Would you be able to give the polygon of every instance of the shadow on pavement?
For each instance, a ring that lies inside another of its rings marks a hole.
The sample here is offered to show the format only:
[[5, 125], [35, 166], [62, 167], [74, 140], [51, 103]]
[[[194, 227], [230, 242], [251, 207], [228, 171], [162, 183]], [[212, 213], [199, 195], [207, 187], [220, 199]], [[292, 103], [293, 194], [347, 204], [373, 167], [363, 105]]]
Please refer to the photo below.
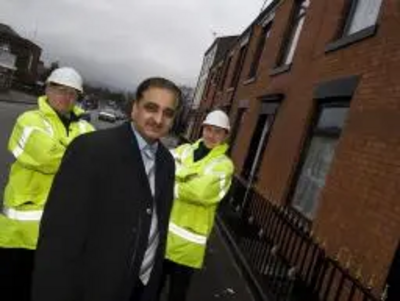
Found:
[[[187, 301], [198, 301], [219, 300], [223, 301], [227, 300], [248, 301], [252, 301], [254, 300], [246, 283], [239, 270], [239, 268], [234, 261], [233, 257], [223, 239], [217, 227], [210, 237], [207, 254], [204, 268], [197, 272], [193, 278], [188, 296]], [[160, 301], [167, 301], [166, 300], [165, 294]]]

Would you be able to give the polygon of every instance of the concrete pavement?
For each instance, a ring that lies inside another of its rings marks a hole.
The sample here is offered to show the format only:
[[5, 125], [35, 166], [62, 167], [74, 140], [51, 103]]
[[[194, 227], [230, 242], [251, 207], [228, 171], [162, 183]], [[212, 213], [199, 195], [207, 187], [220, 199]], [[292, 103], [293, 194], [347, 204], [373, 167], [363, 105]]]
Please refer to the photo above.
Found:
[[217, 300], [226, 301], [230, 300], [243, 301], [254, 301], [248, 286], [241, 273], [239, 268], [236, 264], [227, 244], [225, 243], [220, 231], [216, 228], [209, 241], [208, 250], [205, 262], [205, 267], [195, 275], [189, 291], [188, 301], [202, 301]]

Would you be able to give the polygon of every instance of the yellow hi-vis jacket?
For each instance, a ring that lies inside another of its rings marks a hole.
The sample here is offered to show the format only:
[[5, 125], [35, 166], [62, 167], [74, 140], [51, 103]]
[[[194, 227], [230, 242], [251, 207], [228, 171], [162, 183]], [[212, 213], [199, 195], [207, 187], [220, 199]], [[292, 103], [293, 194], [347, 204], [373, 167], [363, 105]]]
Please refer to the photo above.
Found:
[[176, 172], [175, 197], [170, 220], [167, 243], [166, 258], [176, 263], [194, 268], [201, 268], [203, 264], [206, 248], [207, 240], [213, 227], [217, 206], [218, 204], [226, 194], [231, 184], [234, 168], [232, 161], [225, 154], [229, 146], [224, 143], [212, 149], [205, 157], [194, 163], [194, 152], [198, 147], [201, 140], [193, 144], [185, 144], [172, 151], [176, 164]]
[[[93, 126], [82, 118], [71, 122], [68, 132], [58, 116], [48, 103], [46, 96], [38, 97], [38, 109], [26, 112], [19, 116], [12, 132], [8, 145], [8, 149], [13, 155], [15, 160], [11, 167], [8, 182], [5, 189], [3, 208], [0, 218], [0, 248], [14, 248], [35, 249], [37, 244], [39, 224], [44, 206], [54, 177], [59, 167], [62, 158], [68, 144], [77, 136], [94, 130]], [[78, 117], [84, 112], [77, 107], [73, 107], [73, 112]]]

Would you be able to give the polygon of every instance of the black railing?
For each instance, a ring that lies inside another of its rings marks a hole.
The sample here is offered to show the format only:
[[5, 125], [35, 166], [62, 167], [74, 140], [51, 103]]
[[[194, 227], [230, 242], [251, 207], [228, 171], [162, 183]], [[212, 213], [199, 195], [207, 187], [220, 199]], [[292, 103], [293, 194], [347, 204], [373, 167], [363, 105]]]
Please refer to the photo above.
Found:
[[219, 220], [221, 225], [239, 253], [246, 271], [251, 274], [249, 278], [256, 282], [254, 287], [259, 289], [258, 296], [265, 296], [268, 300], [307, 301], [359, 301], [379, 301], [377, 297], [373, 295], [371, 289], [364, 285], [336, 260], [327, 255], [323, 247], [317, 243], [310, 233], [309, 226], [297, 213], [293, 212], [291, 208], [275, 204], [266, 199], [252, 189], [247, 189], [245, 185], [235, 178], [230, 194], [221, 204], [219, 211]]

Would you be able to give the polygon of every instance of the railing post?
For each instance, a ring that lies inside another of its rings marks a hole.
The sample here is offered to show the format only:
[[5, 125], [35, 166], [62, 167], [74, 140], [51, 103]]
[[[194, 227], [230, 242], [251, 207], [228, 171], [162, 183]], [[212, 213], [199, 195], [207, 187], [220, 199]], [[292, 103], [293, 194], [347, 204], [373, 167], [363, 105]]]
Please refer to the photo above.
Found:
[[[246, 261], [245, 271], [250, 274], [260, 294], [265, 296], [270, 295], [277, 301], [285, 300], [289, 301], [294, 294], [298, 292], [301, 298], [308, 301], [337, 300], [353, 301], [359, 297], [364, 301], [385, 301], [388, 297], [388, 285], [379, 299], [370, 289], [373, 285], [373, 277], [369, 284], [365, 285], [359, 281], [361, 272], [351, 275], [346, 266], [340, 265], [342, 249], [332, 258], [326, 253], [324, 245], [320, 240], [314, 239], [312, 234], [289, 208], [277, 205], [259, 195], [254, 189], [235, 178], [232, 187], [232, 196], [228, 203], [221, 208], [229, 213], [221, 216], [227, 217], [228, 231], [232, 233], [237, 250], [241, 255], [242, 260]], [[236, 205], [240, 206], [236, 212], [235, 208]]]

